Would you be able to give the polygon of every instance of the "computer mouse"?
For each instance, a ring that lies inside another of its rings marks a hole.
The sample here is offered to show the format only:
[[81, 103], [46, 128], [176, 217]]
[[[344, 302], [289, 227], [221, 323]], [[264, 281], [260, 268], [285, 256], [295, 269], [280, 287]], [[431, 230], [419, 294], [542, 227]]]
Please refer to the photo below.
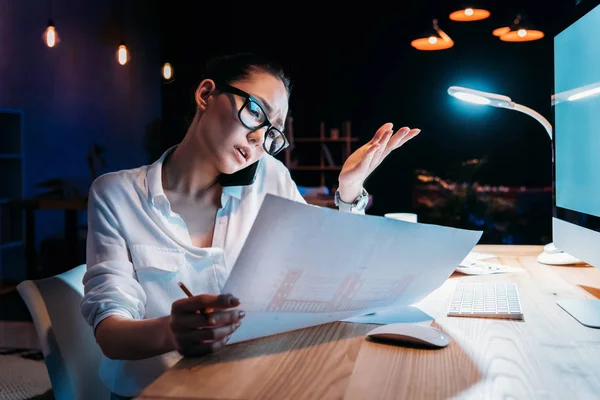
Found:
[[442, 348], [446, 346], [450, 343], [450, 338], [447, 334], [436, 328], [425, 325], [413, 323], [397, 323], [380, 326], [367, 333], [367, 337], [376, 340], [402, 345], [402, 344], [435, 348]]

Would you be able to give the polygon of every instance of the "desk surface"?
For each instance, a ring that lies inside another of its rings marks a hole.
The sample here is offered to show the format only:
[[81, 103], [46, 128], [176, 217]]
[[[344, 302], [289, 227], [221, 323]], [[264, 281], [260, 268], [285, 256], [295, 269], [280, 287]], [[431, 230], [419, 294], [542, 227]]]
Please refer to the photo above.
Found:
[[[590, 266], [568, 267], [554, 267], [536, 263], [535, 258], [542, 246], [476, 246], [476, 251], [493, 253], [500, 256], [497, 262], [523, 268], [522, 272], [482, 276], [453, 275], [446, 283], [418, 306], [435, 318], [434, 324], [450, 334], [453, 340], [448, 347], [438, 350], [419, 349], [386, 345], [364, 340], [364, 334], [376, 326], [338, 322], [232, 345], [204, 358], [185, 359], [162, 375], [142, 393], [141, 399], [337, 399], [446, 398], [453, 397], [474, 399], [517, 398], [546, 398], [550, 399], [595, 398], [600, 392], [600, 330], [584, 327], [571, 317], [556, 304], [556, 300], [570, 298], [600, 298], [600, 271]], [[514, 281], [518, 285], [525, 321], [446, 317], [445, 313], [454, 286], [457, 281]]]

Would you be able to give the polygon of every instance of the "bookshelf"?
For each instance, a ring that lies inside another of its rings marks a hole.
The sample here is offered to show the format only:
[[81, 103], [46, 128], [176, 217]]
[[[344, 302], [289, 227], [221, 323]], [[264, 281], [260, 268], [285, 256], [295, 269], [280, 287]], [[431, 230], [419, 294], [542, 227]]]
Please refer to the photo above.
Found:
[[[294, 137], [291, 117], [286, 124], [286, 131], [290, 145], [285, 151], [285, 163], [294, 179], [299, 185], [315, 187], [327, 187], [331, 194], [326, 202], [333, 204], [333, 193], [337, 187], [338, 176], [344, 162], [353, 150], [353, 144], [358, 142], [359, 138], [351, 136], [351, 121], [345, 121], [341, 124], [341, 128], [333, 126], [327, 131], [325, 121], [320, 122], [319, 137], [302, 136]], [[317, 201], [322, 204], [324, 199], [322, 198]]]
[[24, 164], [23, 127], [23, 111], [12, 109], [0, 109], [0, 280], [18, 281], [25, 278], [24, 238], [24, 227], [22, 211], [18, 206], [11, 202], [23, 198]]

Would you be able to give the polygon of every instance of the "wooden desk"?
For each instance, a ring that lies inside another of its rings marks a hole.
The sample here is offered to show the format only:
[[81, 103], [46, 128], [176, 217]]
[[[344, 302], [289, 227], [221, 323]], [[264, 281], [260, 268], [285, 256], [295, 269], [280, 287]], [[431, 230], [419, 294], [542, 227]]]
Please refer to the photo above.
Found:
[[[141, 399], [422, 399], [454, 397], [472, 399], [536, 398], [553, 399], [598, 398], [600, 391], [600, 331], [582, 326], [556, 304], [556, 300], [567, 298], [600, 298], [600, 271], [592, 267], [552, 267], [536, 263], [535, 256], [542, 250], [542, 246], [477, 246], [476, 251], [491, 252], [500, 256], [499, 262], [523, 268], [522, 272], [498, 275], [464, 277], [456, 274], [419, 306], [436, 319], [436, 323], [454, 339], [448, 347], [438, 350], [418, 349], [385, 345], [365, 340], [364, 334], [375, 326], [338, 322], [229, 346], [205, 358], [185, 359], [162, 375], [141, 394]], [[474, 318], [450, 318], [445, 315], [454, 284], [458, 281], [513, 281], [517, 283], [526, 321], [495, 320]]]

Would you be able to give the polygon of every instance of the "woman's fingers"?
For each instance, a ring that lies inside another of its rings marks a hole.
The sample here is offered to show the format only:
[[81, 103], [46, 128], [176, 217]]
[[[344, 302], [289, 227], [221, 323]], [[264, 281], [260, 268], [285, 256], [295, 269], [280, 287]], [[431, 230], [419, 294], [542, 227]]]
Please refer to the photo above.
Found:
[[416, 128], [417, 129], [412, 129], [405, 134], [394, 146], [392, 149], [396, 149], [396, 148], [400, 147], [413, 138], [418, 135], [421, 131], [420, 129]]
[[180, 345], [189, 346], [201, 343], [220, 340], [230, 335], [238, 329], [241, 324], [242, 323], [239, 322], [229, 325], [212, 328], [206, 328], [186, 331], [176, 334], [176, 337]]
[[178, 330], [195, 329], [203, 327], [228, 325], [233, 324], [241, 320], [245, 315], [245, 311], [235, 310], [228, 311], [216, 311], [208, 314], [209, 318], [213, 320], [214, 324], [209, 324], [205, 317], [201, 314], [189, 314], [179, 315], [172, 320], [172, 330]]

